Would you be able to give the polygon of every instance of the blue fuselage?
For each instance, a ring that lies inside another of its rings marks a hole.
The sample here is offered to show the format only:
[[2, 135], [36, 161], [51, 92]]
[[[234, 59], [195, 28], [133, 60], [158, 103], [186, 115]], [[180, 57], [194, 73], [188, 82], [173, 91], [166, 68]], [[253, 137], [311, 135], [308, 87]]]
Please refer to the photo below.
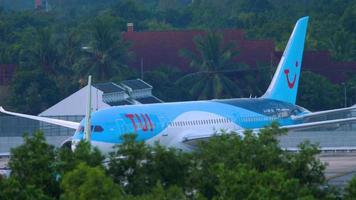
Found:
[[[301, 123], [292, 119], [292, 116], [298, 116], [309, 112], [303, 108], [292, 104], [270, 99], [257, 98], [253, 99], [235, 99], [185, 102], [137, 105], [120, 106], [104, 109], [93, 113], [91, 118], [92, 132], [91, 138], [93, 142], [116, 144], [121, 143], [121, 135], [131, 133], [136, 133], [138, 141], [147, 141], [154, 137], [159, 138], [159, 134], [181, 135], [179, 134], [203, 132], [208, 134], [213, 131], [216, 131], [226, 126], [232, 125], [235, 127], [228, 129], [234, 131], [248, 129], [258, 129], [270, 124], [272, 121], [276, 121], [281, 125], [289, 125]], [[79, 128], [72, 139], [77, 140], [82, 140], [84, 135], [83, 128]], [[85, 126], [85, 122], [81, 121], [81, 127]]]

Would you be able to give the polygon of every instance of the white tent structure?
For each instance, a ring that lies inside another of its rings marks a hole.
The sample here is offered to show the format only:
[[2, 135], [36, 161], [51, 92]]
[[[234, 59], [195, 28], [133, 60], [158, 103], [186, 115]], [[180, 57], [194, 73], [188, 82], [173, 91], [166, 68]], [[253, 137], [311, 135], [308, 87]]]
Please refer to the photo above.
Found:
[[[84, 116], [86, 111], [86, 106], [88, 86], [86, 86], [69, 96], [64, 99], [51, 107], [39, 114], [39, 116], [53, 117], [60, 116]], [[111, 107], [107, 103], [103, 102], [103, 94], [104, 92], [100, 90], [93, 86], [91, 86], [92, 96], [91, 94], [92, 103], [92, 107], [94, 111], [97, 110], [104, 108]]]

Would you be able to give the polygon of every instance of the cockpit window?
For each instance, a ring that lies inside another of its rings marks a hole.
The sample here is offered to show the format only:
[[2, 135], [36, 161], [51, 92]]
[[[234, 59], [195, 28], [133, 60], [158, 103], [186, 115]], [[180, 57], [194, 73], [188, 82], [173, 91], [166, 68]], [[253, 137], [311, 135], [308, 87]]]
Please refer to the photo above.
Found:
[[105, 130], [100, 126], [94, 126], [94, 132], [102, 132]]
[[[96, 132], [103, 132], [104, 130], [102, 126], [97, 125], [95, 126], [91, 126], [91, 131]], [[80, 126], [77, 128], [77, 132], [84, 132], [84, 128], [85, 130], [84, 126]]]
[[77, 128], [77, 132], [84, 132], [84, 126], [80, 126]]

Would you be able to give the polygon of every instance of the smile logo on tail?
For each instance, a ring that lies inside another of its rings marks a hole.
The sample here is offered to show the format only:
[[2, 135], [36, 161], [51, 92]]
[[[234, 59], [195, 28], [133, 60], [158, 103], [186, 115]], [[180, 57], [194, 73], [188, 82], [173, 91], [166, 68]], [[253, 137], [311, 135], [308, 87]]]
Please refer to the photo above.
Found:
[[[288, 85], [288, 86], [291, 90], [294, 86], [296, 81], [296, 75], [295, 73], [294, 77], [292, 81], [290, 81], [289, 76], [289, 71], [290, 73], [289, 69], [285, 69], [284, 72], [285, 73]], [[298, 67], [298, 62], [297, 60], [295, 66]]]

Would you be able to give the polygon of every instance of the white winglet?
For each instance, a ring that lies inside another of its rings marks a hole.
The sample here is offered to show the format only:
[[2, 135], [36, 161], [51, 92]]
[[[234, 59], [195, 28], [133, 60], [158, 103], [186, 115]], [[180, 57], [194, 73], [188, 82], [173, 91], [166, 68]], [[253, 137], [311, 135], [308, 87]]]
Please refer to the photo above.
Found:
[[0, 106], [0, 112], [4, 113], [5, 112], [6, 112], [2, 106]]
[[42, 117], [30, 115], [18, 113], [6, 111], [3, 107], [0, 106], [0, 112], [6, 114], [21, 117], [35, 120], [57, 125], [73, 129], [77, 129], [78, 128], [80, 123], [76, 122], [69, 121], [56, 119], [44, 117]]

